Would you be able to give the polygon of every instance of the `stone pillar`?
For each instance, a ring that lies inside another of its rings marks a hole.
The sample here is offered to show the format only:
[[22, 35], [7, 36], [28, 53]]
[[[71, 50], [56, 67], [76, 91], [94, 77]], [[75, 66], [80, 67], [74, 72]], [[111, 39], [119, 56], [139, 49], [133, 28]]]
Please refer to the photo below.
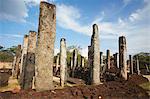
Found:
[[13, 60], [12, 67], [12, 75], [14, 78], [15, 74], [15, 70], [16, 62], [16, 57], [15, 55]]
[[91, 46], [88, 46], [88, 67], [89, 69], [92, 65], [92, 55], [91, 57], [92, 53]]
[[29, 32], [28, 45], [27, 54], [26, 63], [23, 71], [24, 75], [23, 80], [22, 89], [32, 89], [33, 79], [33, 78], [35, 75], [35, 56], [36, 42], [36, 32], [35, 31], [31, 31]]
[[81, 67], [83, 68], [84, 67], [84, 63], [85, 61], [83, 56], [81, 56]]
[[92, 55], [91, 60], [92, 58], [92, 75], [91, 73], [92, 77], [91, 75], [92, 79], [91, 84], [98, 85], [96, 84], [100, 84], [100, 76], [99, 78], [100, 74], [100, 64], [99, 59], [100, 61], [100, 57], [99, 50], [100, 52], [99, 45], [99, 34], [98, 27], [95, 23], [93, 26], [93, 32], [91, 40], [91, 45]]
[[18, 79], [20, 69], [21, 55], [21, 45], [18, 45], [17, 49], [16, 50], [16, 62], [14, 68], [14, 72], [12, 73], [13, 77]]
[[73, 60], [71, 56], [70, 58], [70, 70], [74, 69], [73, 68]]
[[59, 64], [59, 60], [60, 58], [58, 54], [56, 57], [56, 71], [55, 72], [59, 71], [58, 70]]
[[77, 54], [78, 54], [76, 49], [74, 49], [73, 54], [73, 64], [72, 73], [72, 77], [76, 76], [74, 75], [75, 69], [77, 65]]
[[106, 65], [108, 70], [109, 68], [110, 70], [110, 50], [107, 50], [106, 55], [107, 53]]
[[118, 53], [115, 53], [114, 56], [114, 64], [115, 68], [118, 68]]
[[21, 60], [20, 71], [20, 77], [19, 81], [21, 88], [22, 89], [23, 89], [23, 85], [24, 81], [23, 82], [24, 76], [24, 72], [26, 63], [27, 55], [28, 41], [28, 35], [25, 35], [24, 38], [22, 50]]
[[133, 68], [133, 60], [131, 55], [129, 55], [129, 59], [130, 69], [130, 74], [133, 74], [134, 73]]
[[127, 80], [127, 71], [126, 58], [126, 38], [124, 36], [120, 36], [122, 37], [119, 37], [119, 64], [120, 72], [120, 76], [126, 80]]
[[140, 71], [139, 62], [138, 56], [137, 55], [136, 60], [137, 70], [137, 74], [140, 75]]
[[67, 74], [66, 76], [67, 68], [67, 58], [66, 45], [66, 41], [63, 37], [60, 42], [60, 84], [63, 88], [64, 87], [66, 80], [66, 78]]
[[54, 47], [56, 32], [56, 6], [43, 1], [43, 2], [40, 3], [40, 9], [39, 24], [38, 33], [37, 44], [36, 55], [35, 64], [36, 68], [35, 81], [35, 87], [37, 91], [41, 91], [53, 89], [53, 65], [54, 51]]
[[24, 63], [26, 59], [24, 56], [27, 54], [28, 41], [28, 35], [25, 35], [24, 37], [22, 51], [21, 62], [20, 71], [20, 75], [22, 72], [22, 68]]

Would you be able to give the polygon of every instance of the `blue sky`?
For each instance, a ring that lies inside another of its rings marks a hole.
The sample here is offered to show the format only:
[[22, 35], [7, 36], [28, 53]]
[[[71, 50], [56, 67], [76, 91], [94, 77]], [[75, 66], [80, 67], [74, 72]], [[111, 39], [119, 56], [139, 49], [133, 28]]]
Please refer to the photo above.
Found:
[[[122, 35], [126, 36], [127, 42], [127, 50], [128, 54], [133, 54], [139, 52], [145, 51], [146, 52], [150, 52], [150, 13], [149, 15], [150, 9], [150, 0], [45, 0], [45, 1], [56, 4], [56, 16], [57, 20], [56, 25], [56, 33], [55, 52], [58, 52], [60, 40], [62, 37], [66, 38], [67, 46], [74, 45], [80, 46], [82, 49], [80, 53], [87, 57], [87, 48], [90, 43], [90, 37], [92, 33], [92, 24], [96, 23], [99, 27], [100, 39], [100, 49], [105, 54], [107, 49], [111, 49], [111, 54], [118, 52], [118, 37]], [[6, 47], [10, 47], [14, 45], [22, 44], [23, 40], [23, 36], [31, 30], [38, 31], [38, 26], [39, 6], [40, 0], [0, 0], [0, 44]]]

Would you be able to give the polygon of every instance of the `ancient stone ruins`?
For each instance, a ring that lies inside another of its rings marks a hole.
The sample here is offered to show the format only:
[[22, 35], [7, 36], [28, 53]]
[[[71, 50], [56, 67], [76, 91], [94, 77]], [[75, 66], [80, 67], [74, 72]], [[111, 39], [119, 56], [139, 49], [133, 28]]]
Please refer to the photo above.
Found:
[[[37, 92], [38, 91], [41, 91], [54, 89], [55, 84], [53, 82], [55, 78], [55, 80], [57, 79], [59, 83], [59, 87], [64, 87], [66, 86], [68, 81], [72, 82], [70, 81], [77, 79], [81, 79], [85, 81], [84, 85], [85, 84], [96, 85], [103, 84], [103, 81], [108, 81], [106, 80], [115, 79], [115, 77], [117, 77], [122, 79], [127, 80], [128, 78], [127, 74], [134, 74], [133, 61], [131, 54], [129, 57], [129, 70], [127, 70], [127, 66], [126, 61], [127, 63], [127, 58], [126, 54], [127, 50], [126, 38], [124, 36], [120, 36], [118, 41], [119, 51], [111, 55], [111, 52], [109, 48], [106, 52], [106, 57], [104, 57], [103, 52], [100, 52], [99, 35], [100, 35], [98, 25], [96, 24], [93, 25], [93, 32], [91, 38], [91, 43], [88, 47], [88, 59], [82, 56], [78, 57], [78, 50], [76, 49], [73, 50], [71, 57], [68, 57], [70, 61], [68, 64], [67, 59], [67, 40], [63, 37], [60, 41], [60, 52], [56, 57], [56, 63], [54, 66], [54, 46], [56, 34], [56, 6], [52, 4], [50, 4], [46, 2], [41, 2], [40, 5], [40, 12], [39, 21], [38, 32], [33, 31], [29, 31], [29, 34], [24, 36], [23, 45], [18, 45], [16, 55], [14, 58], [12, 73], [13, 77], [18, 79], [21, 89], [31, 89], [35, 88]], [[137, 74], [140, 74], [139, 68], [138, 57], [137, 60]], [[114, 73], [110, 72], [113, 68], [115, 71]], [[111, 78], [107, 77], [111, 75]], [[80, 62], [79, 64], [79, 60], [80, 58]]]

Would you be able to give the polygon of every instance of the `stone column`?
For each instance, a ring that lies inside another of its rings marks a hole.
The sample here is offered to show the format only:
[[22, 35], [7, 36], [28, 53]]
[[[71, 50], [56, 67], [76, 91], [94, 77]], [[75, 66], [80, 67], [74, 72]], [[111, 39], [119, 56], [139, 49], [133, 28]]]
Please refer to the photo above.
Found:
[[140, 75], [140, 71], [139, 62], [138, 56], [137, 55], [136, 60], [137, 70], [137, 74]]
[[73, 66], [73, 60], [71, 56], [70, 58], [70, 70], [72, 70]]
[[106, 54], [107, 52], [107, 57], [106, 61], [107, 69], [110, 69], [110, 50], [107, 50]]
[[98, 27], [95, 23], [93, 26], [93, 32], [91, 40], [91, 45], [92, 55], [91, 59], [92, 57], [92, 75], [91, 73], [92, 77], [91, 75], [92, 79], [91, 84], [98, 85], [96, 84], [100, 84], [100, 76], [99, 78], [100, 74], [100, 64], [99, 59], [100, 61], [100, 57], [99, 50], [100, 52], [99, 45], [99, 34]]
[[84, 63], [85, 61], [83, 56], [81, 56], [81, 67], [83, 68], [84, 67]]
[[21, 45], [18, 45], [17, 49], [16, 50], [16, 62], [14, 68], [14, 72], [12, 73], [14, 78], [17, 78], [18, 79], [20, 69], [21, 55]]
[[12, 75], [14, 78], [15, 74], [15, 70], [16, 62], [16, 57], [15, 55], [13, 60], [12, 67]]
[[22, 88], [25, 89], [32, 89], [32, 86], [33, 78], [35, 74], [35, 56], [36, 42], [36, 32], [34, 31], [30, 31], [29, 34], [28, 44], [27, 55], [26, 62], [23, 72], [24, 74]]
[[75, 69], [77, 65], [77, 54], [78, 54], [76, 49], [74, 49], [73, 54], [73, 64], [72, 73], [72, 77], [76, 76], [74, 75]]
[[35, 64], [36, 68], [35, 87], [37, 91], [41, 91], [53, 89], [53, 65], [54, 51], [54, 47], [56, 32], [56, 6], [43, 1], [43, 2], [40, 3], [40, 9], [39, 24], [38, 33], [37, 44], [36, 55]]
[[22, 51], [21, 62], [20, 71], [20, 75], [22, 72], [22, 68], [26, 58], [24, 57], [27, 53], [28, 41], [28, 35], [25, 35], [24, 37]]
[[114, 64], [115, 68], [118, 68], [118, 53], [115, 53], [114, 56]]
[[55, 72], [59, 71], [58, 70], [59, 64], [59, 60], [60, 58], [58, 54], [56, 57], [56, 71]]
[[129, 55], [129, 59], [130, 69], [130, 74], [133, 74], [134, 73], [133, 68], [133, 60], [131, 55]]
[[92, 57], [91, 59], [92, 55], [91, 57], [92, 53], [91, 46], [88, 46], [88, 67], [89, 69], [92, 65]]
[[66, 46], [66, 41], [63, 37], [60, 42], [60, 84], [63, 88], [64, 87], [66, 80], [66, 75], [67, 67], [67, 63], [66, 58], [67, 60]]
[[127, 71], [126, 58], [126, 38], [124, 36], [120, 36], [122, 37], [119, 37], [119, 64], [120, 72], [120, 76], [124, 78], [126, 81], [127, 79]]
[[24, 72], [25, 68], [27, 55], [28, 41], [28, 35], [25, 35], [24, 38], [22, 50], [21, 60], [20, 71], [20, 77], [19, 82], [22, 90], [23, 86]]

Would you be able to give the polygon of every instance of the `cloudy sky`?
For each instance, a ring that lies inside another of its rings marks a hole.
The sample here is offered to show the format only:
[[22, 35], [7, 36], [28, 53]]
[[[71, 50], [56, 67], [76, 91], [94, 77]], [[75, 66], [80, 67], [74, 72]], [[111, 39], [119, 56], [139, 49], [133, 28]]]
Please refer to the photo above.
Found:
[[[138, 52], [150, 52], [150, 0], [45, 0], [45, 1], [56, 4], [57, 13], [56, 17], [57, 17], [56, 29], [57, 27], [56, 36], [55, 48], [57, 52], [60, 46], [59, 42], [62, 37], [66, 38], [67, 46], [75, 45], [81, 47], [82, 49], [81, 53], [87, 57], [87, 46], [90, 45], [90, 37], [92, 33], [92, 24], [96, 23], [99, 27], [100, 37], [99, 35], [100, 41], [100, 50], [106, 53], [106, 50], [109, 49], [111, 50], [111, 54], [118, 52], [118, 37], [122, 35], [126, 36], [127, 42], [127, 48], [128, 54], [134, 54]], [[0, 44], [6, 47], [10, 47], [14, 45], [22, 44], [24, 34], [28, 34], [29, 30], [38, 31], [38, 26], [39, 6], [40, 0], [0, 0]]]

